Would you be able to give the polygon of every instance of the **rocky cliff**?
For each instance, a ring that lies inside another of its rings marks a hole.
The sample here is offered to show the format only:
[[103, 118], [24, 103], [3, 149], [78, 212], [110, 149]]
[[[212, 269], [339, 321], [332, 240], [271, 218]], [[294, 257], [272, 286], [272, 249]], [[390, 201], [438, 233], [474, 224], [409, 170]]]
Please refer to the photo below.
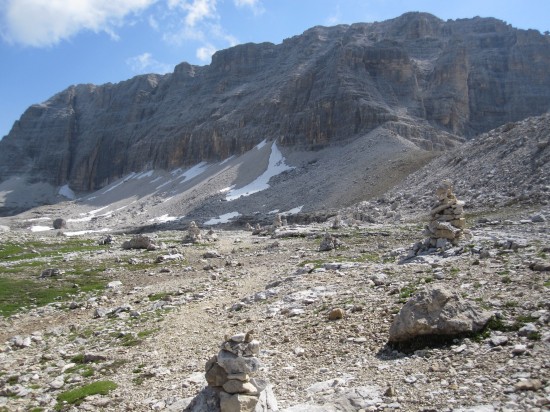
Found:
[[304, 148], [316, 148], [345, 142], [383, 125], [427, 149], [443, 149], [457, 143], [456, 136], [471, 136], [508, 122], [543, 113], [550, 109], [550, 37], [531, 30], [518, 30], [497, 19], [481, 18], [444, 21], [425, 13], [409, 13], [395, 19], [382, 22], [313, 28], [280, 44], [245, 44], [217, 52], [208, 66], [177, 65], [173, 74], [139, 76], [117, 84], [71, 86], [42, 104], [30, 106], [0, 144], [0, 182], [14, 175], [25, 175], [33, 181], [44, 181], [57, 186], [68, 183], [76, 191], [94, 190], [127, 173], [146, 169], [168, 169], [243, 153], [264, 139], [278, 139], [279, 144]]

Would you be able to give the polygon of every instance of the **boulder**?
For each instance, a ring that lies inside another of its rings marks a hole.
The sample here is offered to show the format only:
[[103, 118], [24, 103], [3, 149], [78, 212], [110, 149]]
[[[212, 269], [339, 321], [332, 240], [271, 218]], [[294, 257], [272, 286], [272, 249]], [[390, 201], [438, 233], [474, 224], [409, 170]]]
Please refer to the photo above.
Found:
[[326, 232], [325, 233], [322, 239], [319, 247], [319, 251], [329, 251], [338, 248], [341, 244], [341, 243], [338, 238], [334, 237], [330, 233]]
[[58, 218], [53, 221], [53, 228], [57, 230], [66, 228], [67, 226], [65, 219], [59, 218]]
[[427, 287], [413, 296], [402, 308], [394, 319], [389, 331], [389, 344], [422, 342], [422, 346], [429, 345], [431, 340], [435, 343], [443, 338], [450, 338], [469, 335], [481, 331], [492, 317], [492, 313], [480, 310], [473, 303], [463, 300], [458, 293], [450, 291], [439, 285]]
[[129, 240], [125, 241], [122, 245], [122, 248], [127, 250], [130, 249], [141, 249], [154, 250], [158, 249], [158, 246], [154, 244], [153, 240], [149, 237], [144, 235], [139, 234], [134, 236]]

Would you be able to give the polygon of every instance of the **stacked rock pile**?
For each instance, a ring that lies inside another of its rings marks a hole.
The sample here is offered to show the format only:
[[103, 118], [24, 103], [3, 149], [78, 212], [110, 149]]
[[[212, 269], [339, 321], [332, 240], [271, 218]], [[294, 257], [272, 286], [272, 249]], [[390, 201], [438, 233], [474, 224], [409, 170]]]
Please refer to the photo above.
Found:
[[430, 221], [423, 234], [429, 236], [424, 242], [420, 242], [415, 245], [413, 249], [414, 254], [431, 249], [445, 249], [449, 244], [453, 245], [457, 245], [465, 232], [465, 220], [463, 216], [463, 210], [464, 202], [458, 200], [452, 191], [453, 187], [451, 181], [443, 180], [437, 189], [435, 194], [438, 200], [430, 212]]
[[278, 411], [277, 403], [271, 387], [266, 380], [257, 377], [261, 364], [257, 357], [259, 353], [259, 341], [252, 338], [252, 332], [240, 333], [226, 339], [222, 344], [219, 352], [208, 361], [205, 365], [207, 386], [191, 403], [186, 410], [192, 412], [203, 411], [208, 404], [207, 410], [226, 412], [273, 412]]
[[455, 245], [462, 236], [465, 225], [465, 220], [463, 216], [463, 211], [464, 201], [458, 201], [452, 190], [453, 188], [451, 181], [444, 180], [436, 191], [436, 195], [438, 202], [430, 213], [431, 219], [426, 232], [430, 237], [430, 246], [441, 247], [445, 247], [448, 241]]
[[323, 252], [324, 251], [330, 251], [337, 248], [342, 245], [342, 242], [336, 237], [327, 232], [326, 231], [322, 239], [319, 247], [319, 251]]
[[193, 243], [197, 243], [201, 242], [202, 238], [201, 232], [197, 225], [195, 221], [191, 221], [188, 228], [188, 232], [183, 241], [184, 244]]

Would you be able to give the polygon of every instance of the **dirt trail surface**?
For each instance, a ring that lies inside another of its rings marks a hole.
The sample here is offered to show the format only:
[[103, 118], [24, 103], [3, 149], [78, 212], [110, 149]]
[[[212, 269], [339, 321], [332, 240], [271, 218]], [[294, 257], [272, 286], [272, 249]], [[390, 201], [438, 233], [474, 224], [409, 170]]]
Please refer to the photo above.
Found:
[[[2, 275], [10, 279], [24, 279], [51, 290], [65, 281], [81, 284], [75, 290], [46, 305], [30, 306], [3, 319], [0, 330], [0, 410], [181, 411], [205, 384], [204, 365], [227, 335], [251, 331], [261, 342], [261, 375], [271, 382], [281, 410], [289, 412], [310, 410], [329, 411], [544, 411], [550, 406], [550, 315], [549, 298], [550, 210], [546, 207], [527, 210], [511, 207], [494, 216], [468, 217], [471, 237], [446, 252], [424, 254], [403, 263], [411, 245], [422, 238], [421, 222], [397, 221], [376, 224], [344, 219], [340, 228], [332, 228], [333, 222], [304, 226], [285, 226], [262, 236], [239, 230], [216, 231], [200, 243], [183, 245], [184, 231], [169, 231], [150, 234], [158, 250], [125, 250], [120, 245], [131, 236], [116, 235], [111, 245], [98, 246], [104, 235], [85, 235], [67, 238], [51, 232], [29, 234], [13, 230], [3, 236]], [[389, 326], [406, 301], [420, 289], [438, 284], [458, 293], [465, 300], [496, 314], [490, 328], [479, 334], [406, 353], [387, 346]], [[65, 404], [63, 394], [98, 381], [113, 381], [118, 387]], [[343, 244], [335, 250], [319, 252], [319, 243], [326, 230]], [[47, 268], [60, 268], [60, 275], [36, 280]], [[86, 281], [95, 276], [102, 288], [85, 291]], [[334, 308], [342, 308], [342, 319], [328, 320]]]

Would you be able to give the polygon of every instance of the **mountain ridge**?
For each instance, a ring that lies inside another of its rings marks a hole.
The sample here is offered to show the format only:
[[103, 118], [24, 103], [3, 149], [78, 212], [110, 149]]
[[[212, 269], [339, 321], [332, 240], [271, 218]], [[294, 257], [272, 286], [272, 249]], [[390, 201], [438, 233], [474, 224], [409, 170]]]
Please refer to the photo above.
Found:
[[242, 155], [263, 140], [276, 141], [287, 148], [316, 149], [346, 143], [383, 125], [425, 150], [442, 150], [459, 145], [462, 138], [485, 132], [504, 123], [543, 113], [550, 109], [550, 76], [545, 72], [550, 63], [550, 38], [532, 30], [518, 30], [494, 18], [479, 18], [444, 21], [425, 13], [408, 13], [388, 21], [327, 27], [316, 26], [277, 45], [270, 43], [247, 43], [216, 52], [209, 66], [195, 66], [184, 62], [177, 65], [173, 73], [165, 75], [142, 75], [116, 84], [71, 86], [42, 104], [31, 106], [0, 143], [0, 183], [14, 176], [23, 176], [30, 182], [45, 182], [57, 186], [68, 184], [74, 191], [85, 192], [96, 190], [131, 172], [152, 169], [168, 170], [205, 161], [220, 161], [232, 155]]

